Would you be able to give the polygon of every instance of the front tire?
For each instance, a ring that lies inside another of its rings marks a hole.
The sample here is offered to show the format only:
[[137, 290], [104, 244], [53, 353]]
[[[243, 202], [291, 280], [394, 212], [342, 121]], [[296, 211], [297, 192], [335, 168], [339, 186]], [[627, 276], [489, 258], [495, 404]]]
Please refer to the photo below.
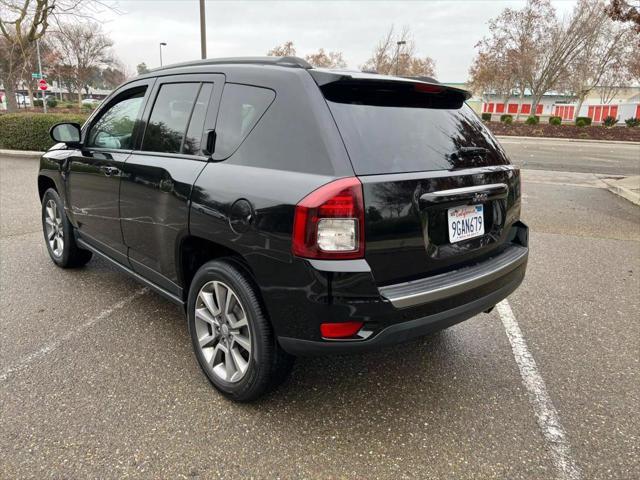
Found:
[[44, 194], [42, 200], [42, 219], [43, 231], [48, 252], [53, 262], [57, 265], [63, 268], [78, 267], [87, 263], [92, 258], [92, 253], [86, 250], [81, 249], [76, 245], [73, 229], [66, 215], [62, 201], [56, 190], [50, 188]]
[[206, 263], [197, 272], [190, 286], [188, 305], [188, 324], [195, 355], [204, 373], [215, 388], [228, 397], [240, 403], [254, 400], [279, 383], [290, 372], [294, 359], [280, 348], [253, 286], [242, 271], [230, 261], [222, 259]]

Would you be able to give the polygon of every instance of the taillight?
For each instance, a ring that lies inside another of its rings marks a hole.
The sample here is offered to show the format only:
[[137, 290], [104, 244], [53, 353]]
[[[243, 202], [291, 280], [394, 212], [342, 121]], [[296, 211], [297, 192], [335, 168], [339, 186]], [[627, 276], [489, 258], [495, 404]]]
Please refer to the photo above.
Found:
[[362, 185], [356, 177], [350, 177], [337, 180], [321, 187], [310, 194], [298, 203], [295, 209], [292, 249], [294, 255], [307, 258], [324, 259], [347, 259], [362, 258], [364, 254], [364, 206]]

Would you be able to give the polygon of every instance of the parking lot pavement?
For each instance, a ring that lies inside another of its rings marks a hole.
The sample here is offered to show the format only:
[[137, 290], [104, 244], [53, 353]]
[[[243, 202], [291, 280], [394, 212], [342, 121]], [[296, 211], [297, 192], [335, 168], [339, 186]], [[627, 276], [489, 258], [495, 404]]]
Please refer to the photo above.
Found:
[[[639, 454], [640, 406], [638, 387], [640, 325], [637, 321], [640, 286], [640, 208], [577, 175], [569, 182], [553, 181], [538, 172], [524, 172], [523, 218], [532, 227], [529, 269], [524, 285], [507, 300], [525, 344], [514, 344], [505, 331], [505, 319], [495, 310], [423, 339], [366, 355], [299, 359], [291, 377], [282, 387], [254, 405], [236, 405], [220, 397], [209, 385], [194, 360], [181, 311], [96, 258], [80, 270], [58, 270], [47, 257], [40, 228], [35, 178], [38, 162], [0, 158], [0, 478], [119, 478], [136, 475], [146, 478], [494, 478], [525, 479], [554, 478], [640, 478]], [[555, 414], [558, 426], [540, 421], [540, 406]], [[535, 375], [521, 368], [523, 350], [534, 362]], [[558, 453], [573, 464], [576, 470], [562, 470]], [[556, 426], [563, 435], [555, 442]]]
[[589, 141], [571, 141], [560, 139], [536, 138], [520, 138], [500, 137], [500, 142], [504, 147], [512, 161], [522, 168], [528, 169], [620, 175], [628, 176], [640, 174], [640, 143], [620, 143]]

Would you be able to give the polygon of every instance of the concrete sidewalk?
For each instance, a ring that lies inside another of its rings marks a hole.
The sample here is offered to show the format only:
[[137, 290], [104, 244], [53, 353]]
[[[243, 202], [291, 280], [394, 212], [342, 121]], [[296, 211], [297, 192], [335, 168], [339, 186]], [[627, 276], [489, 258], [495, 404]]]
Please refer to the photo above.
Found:
[[610, 191], [628, 200], [637, 205], [640, 205], [640, 175], [636, 175], [620, 179], [602, 179], [602, 180]]
[[32, 151], [14, 150], [6, 149], [0, 149], [0, 156], [12, 157], [25, 158], [39, 158], [46, 152]]

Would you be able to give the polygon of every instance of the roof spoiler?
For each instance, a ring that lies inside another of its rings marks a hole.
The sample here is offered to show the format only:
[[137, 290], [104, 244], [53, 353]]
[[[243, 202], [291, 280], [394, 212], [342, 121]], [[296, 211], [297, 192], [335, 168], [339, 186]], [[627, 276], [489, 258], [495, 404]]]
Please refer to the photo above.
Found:
[[409, 106], [448, 109], [458, 109], [462, 107], [465, 101], [471, 98], [471, 93], [465, 90], [445, 85], [429, 77], [398, 77], [360, 72], [336, 71], [320, 69], [307, 70], [328, 100], [344, 103], [360, 103], [383, 106]]

